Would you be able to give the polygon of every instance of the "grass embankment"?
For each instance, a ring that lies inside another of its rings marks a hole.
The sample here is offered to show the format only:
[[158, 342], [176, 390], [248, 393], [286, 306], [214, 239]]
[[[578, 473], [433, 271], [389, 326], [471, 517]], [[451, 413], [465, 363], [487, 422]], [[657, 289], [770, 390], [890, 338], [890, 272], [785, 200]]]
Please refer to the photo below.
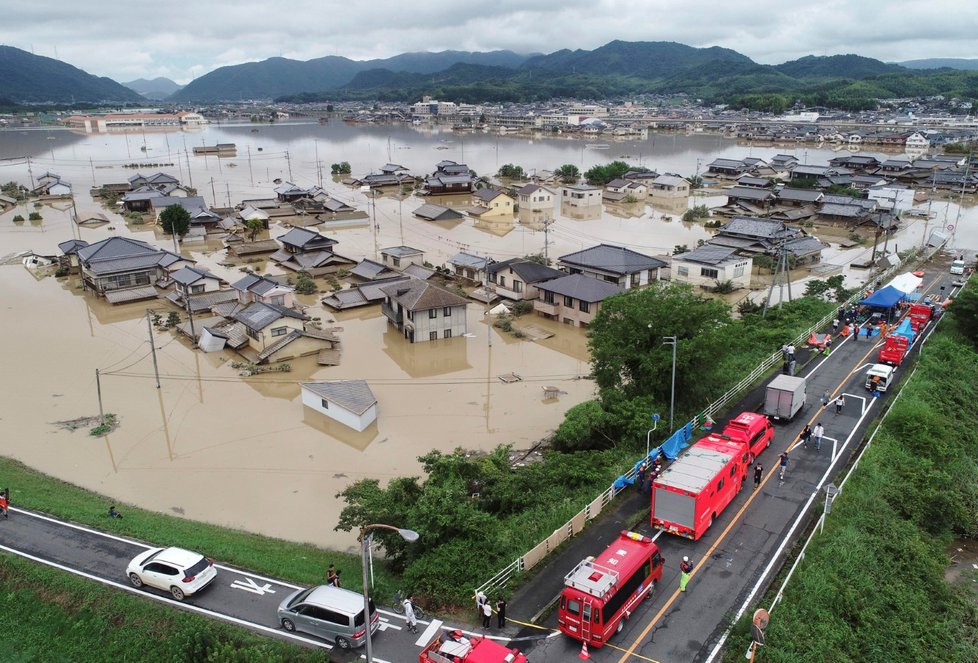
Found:
[[[967, 593], [946, 583], [947, 546], [954, 536], [973, 538], [978, 532], [978, 432], [974, 418], [978, 392], [978, 352], [950, 330], [940, 330], [925, 347], [912, 380], [907, 383], [873, 443], [835, 501], [823, 534], [814, 539], [773, 616], [757, 660], [781, 662], [968, 661], [978, 661], [978, 611]], [[739, 623], [724, 660], [731, 662], [741, 660], [748, 643], [748, 618]], [[760, 604], [767, 608], [772, 595]]]
[[[20, 660], [93, 660], [91, 652], [98, 652], [98, 660], [143, 660], [151, 642], [155, 660], [194, 661], [226, 661], [327, 660], [324, 654], [315, 654], [292, 644], [276, 642], [247, 630], [163, 606], [54, 569], [46, 568], [5, 554], [0, 557], [0, 651], [26, 653]], [[361, 591], [359, 557], [175, 517], [117, 503], [124, 519], [112, 519], [106, 513], [111, 499], [46, 475], [10, 459], [0, 457], [0, 484], [10, 488], [12, 505], [35, 510], [108, 532], [164, 546], [175, 545], [200, 552], [217, 560], [304, 585], [323, 584], [327, 565], [333, 562], [343, 573], [344, 587]], [[375, 564], [377, 602], [385, 604], [396, 586], [382, 564]], [[124, 568], [119, 569], [119, 580], [125, 582]]]
[[247, 663], [329, 661], [326, 651], [307, 649], [163, 605], [4, 553], [0, 558], [0, 641], [1, 659], [8, 661], [165, 661], [194, 663], [201, 661]]

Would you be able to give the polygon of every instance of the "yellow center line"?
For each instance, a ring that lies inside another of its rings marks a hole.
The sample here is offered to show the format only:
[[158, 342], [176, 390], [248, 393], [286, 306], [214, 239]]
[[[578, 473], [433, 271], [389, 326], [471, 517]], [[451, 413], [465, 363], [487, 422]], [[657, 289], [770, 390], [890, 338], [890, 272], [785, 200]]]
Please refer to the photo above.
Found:
[[[645, 658], [633, 652], [641, 643], [656, 624], [679, 597], [680, 592], [678, 588], [673, 591], [666, 602], [654, 616], [628, 649], [614, 648], [624, 652], [618, 663], [624, 663], [630, 658]], [[690, 574], [690, 580], [706, 565], [712, 554], [724, 540], [759, 493], [755, 488], [746, 502], [737, 512], [731, 521], [705, 553], [700, 558], [704, 561], [697, 565]], [[875, 349], [883, 337], [873, 343], [869, 349], [858, 362], [857, 366], [861, 366]], [[777, 464], [768, 471], [760, 485], [760, 489], [774, 476], [778, 469]], [[838, 385], [832, 393], [833, 397], [859, 368], [857, 367], [850, 372]], [[821, 415], [820, 411], [809, 420], [808, 426]], [[790, 451], [793, 445], [789, 444], [785, 451]]]

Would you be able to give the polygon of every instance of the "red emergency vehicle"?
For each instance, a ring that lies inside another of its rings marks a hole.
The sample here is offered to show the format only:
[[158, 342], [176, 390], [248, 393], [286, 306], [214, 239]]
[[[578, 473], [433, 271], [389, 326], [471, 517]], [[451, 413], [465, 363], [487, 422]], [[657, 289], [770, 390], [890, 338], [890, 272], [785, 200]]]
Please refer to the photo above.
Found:
[[917, 303], [910, 306], [908, 314], [913, 330], [918, 332], [925, 327], [931, 318], [932, 314], [932, 310], [929, 305]]
[[489, 639], [477, 636], [467, 636], [457, 629], [440, 635], [423, 649], [419, 656], [419, 663], [527, 663], [527, 657], [515, 649], [511, 649]]
[[602, 647], [612, 635], [622, 630], [624, 622], [642, 601], [653, 594], [655, 584], [661, 580], [664, 560], [654, 542], [649, 538], [633, 532], [622, 531], [616, 541], [597, 557], [587, 557], [563, 578], [565, 586], [561, 594], [558, 613], [558, 630], [593, 647]]
[[743, 486], [751, 461], [751, 452], [746, 442], [712, 436], [698, 441], [683, 455], [671, 464], [654, 482], [652, 488], [651, 522], [653, 527], [697, 541], [733, 499]]
[[735, 418], [730, 420], [718, 437], [747, 443], [751, 456], [751, 462], [765, 449], [772, 443], [774, 435], [774, 428], [768, 417], [758, 413], [750, 412], [743, 412]]
[[916, 335], [911, 319], [905, 318], [895, 330], [885, 338], [883, 346], [878, 354], [878, 363], [896, 366], [900, 365], [907, 353]]

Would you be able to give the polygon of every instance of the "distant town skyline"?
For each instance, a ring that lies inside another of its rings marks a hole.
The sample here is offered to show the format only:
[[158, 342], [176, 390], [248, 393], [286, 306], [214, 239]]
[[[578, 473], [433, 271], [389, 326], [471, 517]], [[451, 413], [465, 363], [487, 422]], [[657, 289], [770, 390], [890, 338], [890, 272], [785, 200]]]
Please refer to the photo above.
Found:
[[978, 58], [973, 31], [978, 22], [978, 4], [964, 0], [934, 0], [924, 3], [907, 0], [827, 0], [812, 4], [757, 0], [747, 5], [714, 1], [618, 0], [498, 0], [492, 3], [464, 3], [432, 0], [410, 3], [381, 0], [360, 4], [330, 0], [293, 0], [286, 5], [254, 0], [205, 2], [162, 10], [153, 4], [92, 0], [55, 7], [42, 3], [16, 3], [5, 8], [0, 31], [0, 43], [68, 62], [92, 74], [120, 81], [164, 76], [182, 84], [219, 67], [280, 56], [301, 61], [332, 54], [358, 60], [388, 57], [406, 52], [455, 50], [466, 51], [510, 50], [523, 53], [596, 48], [610, 41], [673, 41], [697, 47], [719, 46], [733, 49], [762, 64], [776, 64], [808, 55], [856, 54], [889, 62], [941, 57]]

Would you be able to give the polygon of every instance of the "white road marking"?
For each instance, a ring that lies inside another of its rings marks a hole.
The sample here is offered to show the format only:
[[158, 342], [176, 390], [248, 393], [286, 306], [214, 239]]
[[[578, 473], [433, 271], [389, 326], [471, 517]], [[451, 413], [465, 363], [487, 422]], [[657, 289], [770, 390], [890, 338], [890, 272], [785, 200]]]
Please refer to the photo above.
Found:
[[[186, 602], [179, 602], [170, 598], [134, 588], [130, 585], [106, 579], [45, 559], [2, 545], [0, 549], [21, 557], [79, 576], [146, 598], [187, 610], [209, 616], [242, 626], [255, 629], [329, 650], [333, 649], [332, 645], [319, 641], [288, 633], [282, 629], [265, 626], [203, 608]], [[374, 659], [380, 663], [380, 659]]]
[[431, 622], [424, 632], [419, 637], [415, 643], [418, 646], [423, 648], [427, 643], [431, 641], [435, 634], [441, 627], [443, 623], [442, 621], [436, 619]]
[[230, 584], [230, 587], [243, 590], [263, 596], [267, 593], [270, 594], [276, 593], [268, 582], [263, 585], [258, 585], [254, 580], [249, 577], [245, 577], [243, 580], [239, 579], [234, 581]]
[[396, 630], [402, 630], [402, 627], [391, 623], [385, 620], [382, 620], [377, 630], [384, 631], [391, 629]]

